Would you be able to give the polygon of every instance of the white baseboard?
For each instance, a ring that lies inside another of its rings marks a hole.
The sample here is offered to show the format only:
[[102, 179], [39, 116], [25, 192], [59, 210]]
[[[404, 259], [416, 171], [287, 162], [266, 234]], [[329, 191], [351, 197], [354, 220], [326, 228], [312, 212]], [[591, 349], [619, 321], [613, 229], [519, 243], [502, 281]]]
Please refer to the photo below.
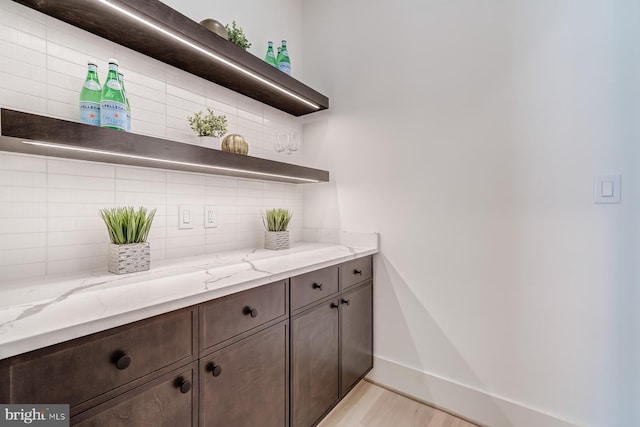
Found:
[[578, 425], [545, 413], [488, 393], [439, 377], [418, 370], [380, 357], [374, 357], [374, 369], [367, 375], [366, 379], [372, 382], [447, 411], [468, 420], [486, 426], [501, 427], [577, 427]]

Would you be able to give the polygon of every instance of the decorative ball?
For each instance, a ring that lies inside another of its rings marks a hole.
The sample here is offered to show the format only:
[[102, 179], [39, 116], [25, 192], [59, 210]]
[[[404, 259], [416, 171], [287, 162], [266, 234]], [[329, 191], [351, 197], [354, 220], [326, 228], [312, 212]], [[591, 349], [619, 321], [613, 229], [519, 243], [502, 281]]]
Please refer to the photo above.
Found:
[[216, 20], [208, 18], [200, 22], [200, 24], [209, 30], [224, 38], [224, 39], [228, 40], [228, 34], [227, 30], [223, 24]]
[[229, 152], [238, 154], [247, 155], [249, 148], [248, 144], [243, 136], [236, 134], [229, 134], [222, 140], [221, 145], [221, 150]]

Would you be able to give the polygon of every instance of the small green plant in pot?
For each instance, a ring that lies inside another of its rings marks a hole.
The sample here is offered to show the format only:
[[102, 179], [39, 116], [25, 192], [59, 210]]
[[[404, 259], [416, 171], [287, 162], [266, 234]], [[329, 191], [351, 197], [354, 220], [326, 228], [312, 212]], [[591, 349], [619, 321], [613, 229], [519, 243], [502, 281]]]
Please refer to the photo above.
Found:
[[231, 28], [228, 24], [225, 27], [227, 31], [228, 36], [228, 40], [235, 44], [237, 46], [245, 50], [251, 47], [251, 43], [247, 39], [242, 28], [238, 25], [237, 25], [235, 20], [233, 20]]
[[266, 230], [265, 235], [265, 248], [273, 250], [288, 249], [290, 246], [289, 232], [287, 228], [293, 214], [290, 210], [281, 208], [267, 209], [262, 215], [262, 219]]
[[208, 107], [206, 115], [203, 111], [196, 113], [192, 116], [188, 116], [187, 118], [193, 131], [202, 139], [200, 145], [213, 148], [218, 146], [217, 141], [205, 141], [222, 137], [227, 131], [227, 119], [225, 115], [217, 115]]
[[146, 241], [157, 209], [147, 212], [146, 208], [140, 206], [137, 210], [130, 206], [124, 207], [106, 208], [98, 211], [106, 225], [110, 240], [108, 252], [108, 271], [117, 274], [148, 270], [150, 266], [150, 244]]

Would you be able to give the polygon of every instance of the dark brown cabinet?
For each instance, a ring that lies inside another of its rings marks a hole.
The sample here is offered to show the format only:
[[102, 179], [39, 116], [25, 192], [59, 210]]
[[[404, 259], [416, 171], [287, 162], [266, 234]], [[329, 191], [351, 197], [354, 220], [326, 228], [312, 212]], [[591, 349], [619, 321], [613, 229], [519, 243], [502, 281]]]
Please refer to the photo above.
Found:
[[200, 359], [200, 427], [252, 427], [256, 426], [267, 427], [286, 427], [288, 416], [288, 321], [284, 321], [256, 334], [235, 343]]
[[[291, 300], [293, 316], [291, 320], [291, 387], [290, 410], [292, 427], [310, 427], [318, 423], [333, 407], [373, 366], [373, 332], [372, 257], [367, 257], [354, 260], [340, 265], [338, 271], [326, 269], [291, 278]], [[319, 296], [316, 302], [303, 311], [295, 313], [294, 296], [297, 284], [303, 287], [303, 295], [313, 295], [309, 290], [310, 285], [321, 282], [331, 291], [329, 299]]]
[[160, 378], [145, 384], [76, 417], [71, 419], [71, 424], [81, 427], [127, 427], [150, 426], [162, 427], [193, 426], [197, 417], [197, 364], [195, 362], [181, 370], [175, 371]]
[[310, 427], [332, 407], [339, 400], [339, 324], [338, 299], [318, 304], [310, 310], [292, 318], [291, 325], [292, 330], [291, 351], [291, 427]]

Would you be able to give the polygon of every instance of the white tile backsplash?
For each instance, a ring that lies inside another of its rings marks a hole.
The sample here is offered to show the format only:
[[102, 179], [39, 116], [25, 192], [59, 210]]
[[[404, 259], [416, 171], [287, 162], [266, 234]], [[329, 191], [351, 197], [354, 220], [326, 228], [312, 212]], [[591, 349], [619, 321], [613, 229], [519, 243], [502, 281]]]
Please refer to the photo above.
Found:
[[[260, 211], [270, 207], [287, 207], [296, 210], [290, 229], [294, 240], [302, 236], [303, 186], [220, 176], [116, 165], [0, 152], [0, 278], [9, 280], [63, 273], [83, 272], [106, 266], [107, 232], [97, 212], [102, 208], [122, 205], [143, 206], [157, 209], [149, 240], [152, 248], [152, 260], [202, 254], [262, 245], [264, 239]], [[196, 138], [189, 126], [187, 116], [207, 107], [227, 116], [230, 132], [242, 134], [248, 140], [251, 155], [296, 164], [301, 157], [298, 152], [292, 156], [275, 152], [273, 145], [277, 131], [295, 131], [302, 135], [302, 120], [216, 85], [13, 2], [1, 2], [0, 7], [0, 106], [71, 120], [78, 121], [78, 98], [88, 59], [98, 61], [100, 82], [105, 81], [108, 57], [117, 58], [124, 73], [133, 113], [132, 130], [138, 133], [185, 142], [195, 142]], [[178, 207], [181, 203], [194, 206], [195, 228], [188, 230], [178, 230]], [[204, 229], [204, 204], [215, 204], [218, 209], [218, 228]]]

